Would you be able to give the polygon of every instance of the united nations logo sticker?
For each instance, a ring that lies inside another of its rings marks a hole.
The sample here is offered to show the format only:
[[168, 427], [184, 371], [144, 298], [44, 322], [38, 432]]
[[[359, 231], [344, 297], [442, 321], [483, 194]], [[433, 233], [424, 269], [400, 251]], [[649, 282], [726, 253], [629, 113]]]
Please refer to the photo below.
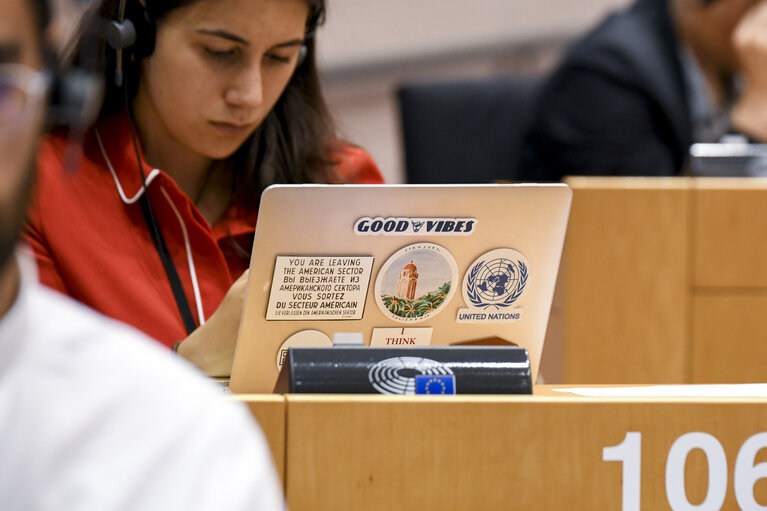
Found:
[[519, 302], [524, 295], [530, 278], [530, 265], [524, 255], [514, 249], [496, 249], [481, 255], [469, 268], [464, 277], [462, 288], [463, 297], [468, 308], [459, 309], [457, 315], [457, 323], [514, 322], [522, 319], [523, 310]]

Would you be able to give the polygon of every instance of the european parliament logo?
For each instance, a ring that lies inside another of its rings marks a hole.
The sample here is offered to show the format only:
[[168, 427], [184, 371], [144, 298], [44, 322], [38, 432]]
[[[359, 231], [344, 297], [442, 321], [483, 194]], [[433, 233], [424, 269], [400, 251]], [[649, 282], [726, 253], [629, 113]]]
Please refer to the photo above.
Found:
[[[433, 378], [448, 377], [454, 377], [452, 370], [445, 364], [426, 358], [405, 356], [407, 357], [395, 357], [379, 361], [370, 367], [368, 374], [369, 382], [375, 390], [382, 394], [407, 395], [416, 394], [418, 378], [422, 376]], [[452, 388], [456, 388], [453, 383]]]
[[449, 395], [456, 394], [455, 375], [419, 375], [415, 377], [416, 390], [416, 394], [435, 395]]

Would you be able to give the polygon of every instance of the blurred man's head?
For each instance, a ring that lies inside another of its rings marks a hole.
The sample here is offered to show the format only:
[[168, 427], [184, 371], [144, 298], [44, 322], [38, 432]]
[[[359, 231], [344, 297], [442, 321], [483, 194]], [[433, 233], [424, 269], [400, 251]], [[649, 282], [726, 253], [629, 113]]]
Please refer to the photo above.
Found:
[[43, 50], [45, 29], [48, 22], [48, 10], [45, 0], [0, 0], [0, 66], [0, 276], [5, 273], [20, 233], [34, 178], [34, 157], [38, 136], [42, 127], [45, 110], [47, 79], [41, 71], [44, 66]]
[[720, 73], [734, 73], [738, 67], [737, 59], [732, 40], [732, 35], [739, 21], [753, 5], [757, 4], [761, 0], [670, 0], [671, 5], [682, 40], [691, 47], [702, 66], [715, 69]]

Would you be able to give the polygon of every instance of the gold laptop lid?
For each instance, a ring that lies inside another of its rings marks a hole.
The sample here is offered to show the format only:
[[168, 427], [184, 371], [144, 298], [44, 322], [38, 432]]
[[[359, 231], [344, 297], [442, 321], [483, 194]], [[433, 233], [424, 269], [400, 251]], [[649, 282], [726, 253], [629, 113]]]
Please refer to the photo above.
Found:
[[249, 280], [230, 384], [232, 391], [239, 393], [272, 392], [289, 346], [332, 346], [334, 342], [395, 347], [509, 342], [528, 349], [534, 379], [537, 374], [571, 204], [571, 190], [564, 184], [495, 184], [491, 185], [276, 185], [267, 189], [262, 196], [250, 268]]

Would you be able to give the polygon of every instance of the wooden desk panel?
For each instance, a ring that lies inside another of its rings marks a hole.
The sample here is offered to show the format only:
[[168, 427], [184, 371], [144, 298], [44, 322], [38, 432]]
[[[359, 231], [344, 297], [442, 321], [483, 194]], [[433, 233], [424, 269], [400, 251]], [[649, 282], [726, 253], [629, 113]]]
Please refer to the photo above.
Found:
[[717, 383], [748, 382], [757, 383], [767, 381], [767, 295], [741, 295], [713, 294], [709, 296], [701, 295], [694, 297], [693, 330], [693, 371], [692, 378], [694, 383]]
[[564, 381], [568, 383], [681, 383], [686, 381], [689, 289], [689, 263], [688, 256], [691, 179], [569, 178], [568, 183], [573, 187], [573, 203], [565, 246], [564, 265]]
[[693, 256], [695, 260], [694, 283], [696, 287], [755, 288], [767, 288], [767, 179], [712, 179], [696, 179], [695, 206], [695, 240]]
[[[675, 441], [691, 432], [706, 432], [721, 446], [731, 469], [744, 441], [767, 428], [766, 400], [730, 399], [704, 400], [655, 399], [604, 399], [565, 397], [497, 397], [399, 398], [375, 396], [288, 396], [287, 496], [292, 511], [354, 509], [478, 510], [483, 509], [588, 510], [621, 509], [623, 462], [603, 462], [603, 448], [622, 444], [628, 431], [641, 433], [641, 509], [668, 509], [665, 480], [667, 457]], [[676, 475], [686, 481], [686, 493], [695, 505], [700, 503], [708, 489], [706, 457], [694, 450], [681, 463], [687, 468]], [[736, 509], [732, 470], [728, 471], [725, 509]], [[758, 502], [767, 502], [764, 480], [756, 483]]]
[[285, 480], [286, 420], [286, 401], [284, 395], [261, 395], [235, 394], [232, 398], [245, 403], [260, 426], [265, 436], [274, 460], [275, 466], [284, 486]]
[[581, 178], [567, 179], [573, 190], [573, 206], [565, 248], [562, 273], [563, 301], [563, 330], [559, 353], [544, 352], [550, 358], [562, 361], [562, 382], [596, 384], [714, 382], [729, 383], [767, 381], [767, 371], [761, 369], [767, 359], [767, 308], [763, 299], [767, 296], [767, 179], [715, 178]]

